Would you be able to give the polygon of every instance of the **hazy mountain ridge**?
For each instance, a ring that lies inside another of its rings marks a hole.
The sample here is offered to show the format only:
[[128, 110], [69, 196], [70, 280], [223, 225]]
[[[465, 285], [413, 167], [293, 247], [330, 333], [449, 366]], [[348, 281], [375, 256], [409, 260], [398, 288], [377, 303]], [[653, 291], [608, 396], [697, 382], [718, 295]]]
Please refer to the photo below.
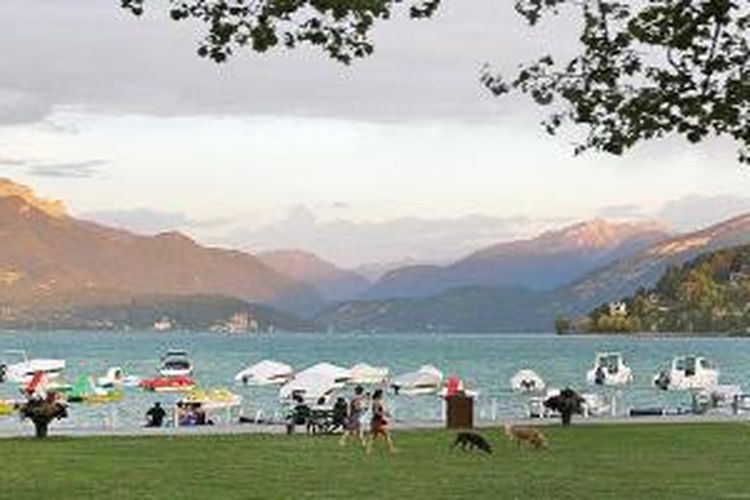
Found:
[[0, 306], [0, 326], [5, 328], [32, 329], [115, 330], [140, 329], [152, 329], [158, 321], [168, 321], [171, 329], [186, 330], [203, 330], [216, 329], [227, 331], [238, 316], [247, 318], [247, 324], [235, 324], [235, 331], [292, 331], [297, 332], [312, 331], [316, 329], [315, 323], [300, 319], [293, 315], [264, 305], [251, 303], [230, 297], [203, 295], [164, 296], [132, 295], [110, 290], [87, 290], [80, 292], [65, 293], [14, 306]]
[[275, 270], [298, 281], [306, 283], [314, 287], [326, 300], [335, 302], [355, 298], [371, 285], [370, 281], [353, 271], [345, 270], [328, 261], [324, 260], [313, 253], [295, 249], [260, 252], [255, 254], [263, 263]]
[[586, 272], [655, 243], [665, 240], [671, 235], [663, 225], [653, 222], [614, 223], [596, 219], [591, 221], [579, 223], [559, 230], [546, 232], [534, 238], [501, 243], [480, 250], [447, 266], [413, 266], [397, 269], [388, 273], [379, 280], [363, 296], [367, 298], [407, 297], [426, 297], [455, 287], [478, 286], [493, 288], [500, 287], [522, 287], [541, 290], [550, 290], [573, 280]]

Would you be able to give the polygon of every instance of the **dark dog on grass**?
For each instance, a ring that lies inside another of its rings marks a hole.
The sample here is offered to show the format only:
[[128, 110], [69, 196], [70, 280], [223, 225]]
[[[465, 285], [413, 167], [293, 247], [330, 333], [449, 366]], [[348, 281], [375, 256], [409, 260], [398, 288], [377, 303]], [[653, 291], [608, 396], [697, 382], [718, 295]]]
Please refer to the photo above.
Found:
[[471, 432], [461, 432], [458, 433], [454, 442], [453, 447], [460, 446], [462, 450], [472, 450], [476, 449], [485, 453], [489, 454], [493, 453], [491, 446], [481, 435]]

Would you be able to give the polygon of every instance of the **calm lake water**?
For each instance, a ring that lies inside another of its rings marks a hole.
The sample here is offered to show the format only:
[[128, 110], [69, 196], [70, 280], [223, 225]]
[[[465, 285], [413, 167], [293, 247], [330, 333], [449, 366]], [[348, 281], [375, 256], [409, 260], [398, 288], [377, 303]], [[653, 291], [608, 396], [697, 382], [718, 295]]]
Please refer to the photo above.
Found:
[[[160, 357], [167, 349], [178, 348], [188, 350], [196, 366], [195, 380], [204, 388], [228, 387], [244, 397], [244, 414], [252, 416], [261, 409], [267, 417], [280, 410], [275, 388], [247, 388], [234, 385], [233, 377], [240, 369], [266, 358], [287, 362], [299, 370], [323, 360], [348, 367], [360, 361], [388, 366], [393, 374], [413, 371], [426, 362], [436, 365], [447, 375], [456, 374], [465, 380], [469, 388], [479, 390], [477, 416], [484, 419], [525, 416], [525, 398], [509, 392], [509, 378], [521, 368], [533, 368], [553, 387], [569, 386], [591, 392], [585, 381], [585, 372], [592, 367], [595, 354], [601, 351], [620, 351], [634, 372], [635, 380], [624, 392], [621, 407], [688, 404], [690, 399], [683, 394], [659, 392], [651, 387], [651, 378], [660, 369], [667, 367], [673, 357], [680, 354], [701, 354], [714, 361], [721, 370], [720, 382], [750, 386], [750, 339], [664, 338], [632, 338], [595, 336], [513, 335], [465, 335], [386, 334], [370, 335], [317, 334], [234, 335], [183, 332], [0, 332], [0, 350], [25, 349], [30, 357], [62, 358], [67, 360], [65, 379], [72, 383], [80, 374], [103, 375], [109, 366], [122, 365], [127, 375], [154, 376]], [[148, 407], [157, 399], [168, 405], [179, 397], [172, 395], [156, 395], [128, 388], [122, 401], [106, 405], [73, 405], [64, 426], [101, 427], [107, 421], [119, 427], [139, 426]], [[437, 420], [441, 414], [441, 401], [435, 396], [407, 397], [390, 395], [389, 404], [398, 420]], [[0, 385], [0, 395], [17, 398], [17, 387], [7, 383]], [[19, 426], [17, 416], [0, 419], [0, 426]]]

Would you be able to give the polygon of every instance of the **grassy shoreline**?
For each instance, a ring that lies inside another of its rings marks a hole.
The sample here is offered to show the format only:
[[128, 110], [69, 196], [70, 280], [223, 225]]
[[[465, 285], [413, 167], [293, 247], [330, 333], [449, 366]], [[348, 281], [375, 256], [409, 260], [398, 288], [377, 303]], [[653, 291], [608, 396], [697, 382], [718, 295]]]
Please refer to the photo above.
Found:
[[21, 438], [0, 441], [0, 452], [4, 458], [2, 498], [244, 498], [548, 498], [750, 498], [750, 482], [745, 478], [750, 461], [750, 425], [739, 423], [712, 424], [575, 426], [569, 429], [550, 427], [544, 429], [551, 443], [547, 451], [518, 450], [505, 439], [498, 428], [479, 431], [494, 445], [495, 453], [491, 458], [450, 449], [454, 433], [443, 430], [398, 431], [393, 434], [399, 451], [392, 456], [380, 448], [368, 456], [357, 446], [339, 447], [336, 437], [249, 435], [202, 436], [53, 438], [45, 442]]

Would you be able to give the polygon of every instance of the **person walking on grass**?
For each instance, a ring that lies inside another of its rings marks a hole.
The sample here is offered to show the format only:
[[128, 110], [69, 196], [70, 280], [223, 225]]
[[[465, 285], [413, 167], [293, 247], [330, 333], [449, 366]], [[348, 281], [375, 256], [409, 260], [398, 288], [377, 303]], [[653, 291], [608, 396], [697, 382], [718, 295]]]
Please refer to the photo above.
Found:
[[389, 452], [395, 452], [395, 448], [390, 434], [388, 418], [390, 417], [383, 400], [383, 393], [382, 389], [377, 389], [372, 396], [371, 411], [372, 413], [370, 427], [371, 434], [366, 446], [367, 454], [371, 453], [373, 445], [376, 439], [381, 438], [386, 442]]
[[363, 387], [358, 385], [355, 389], [354, 395], [349, 404], [349, 410], [344, 431], [339, 443], [342, 447], [345, 445], [349, 436], [357, 438], [364, 447], [365, 444], [364, 432], [362, 426], [362, 419], [366, 411], [367, 402]]

